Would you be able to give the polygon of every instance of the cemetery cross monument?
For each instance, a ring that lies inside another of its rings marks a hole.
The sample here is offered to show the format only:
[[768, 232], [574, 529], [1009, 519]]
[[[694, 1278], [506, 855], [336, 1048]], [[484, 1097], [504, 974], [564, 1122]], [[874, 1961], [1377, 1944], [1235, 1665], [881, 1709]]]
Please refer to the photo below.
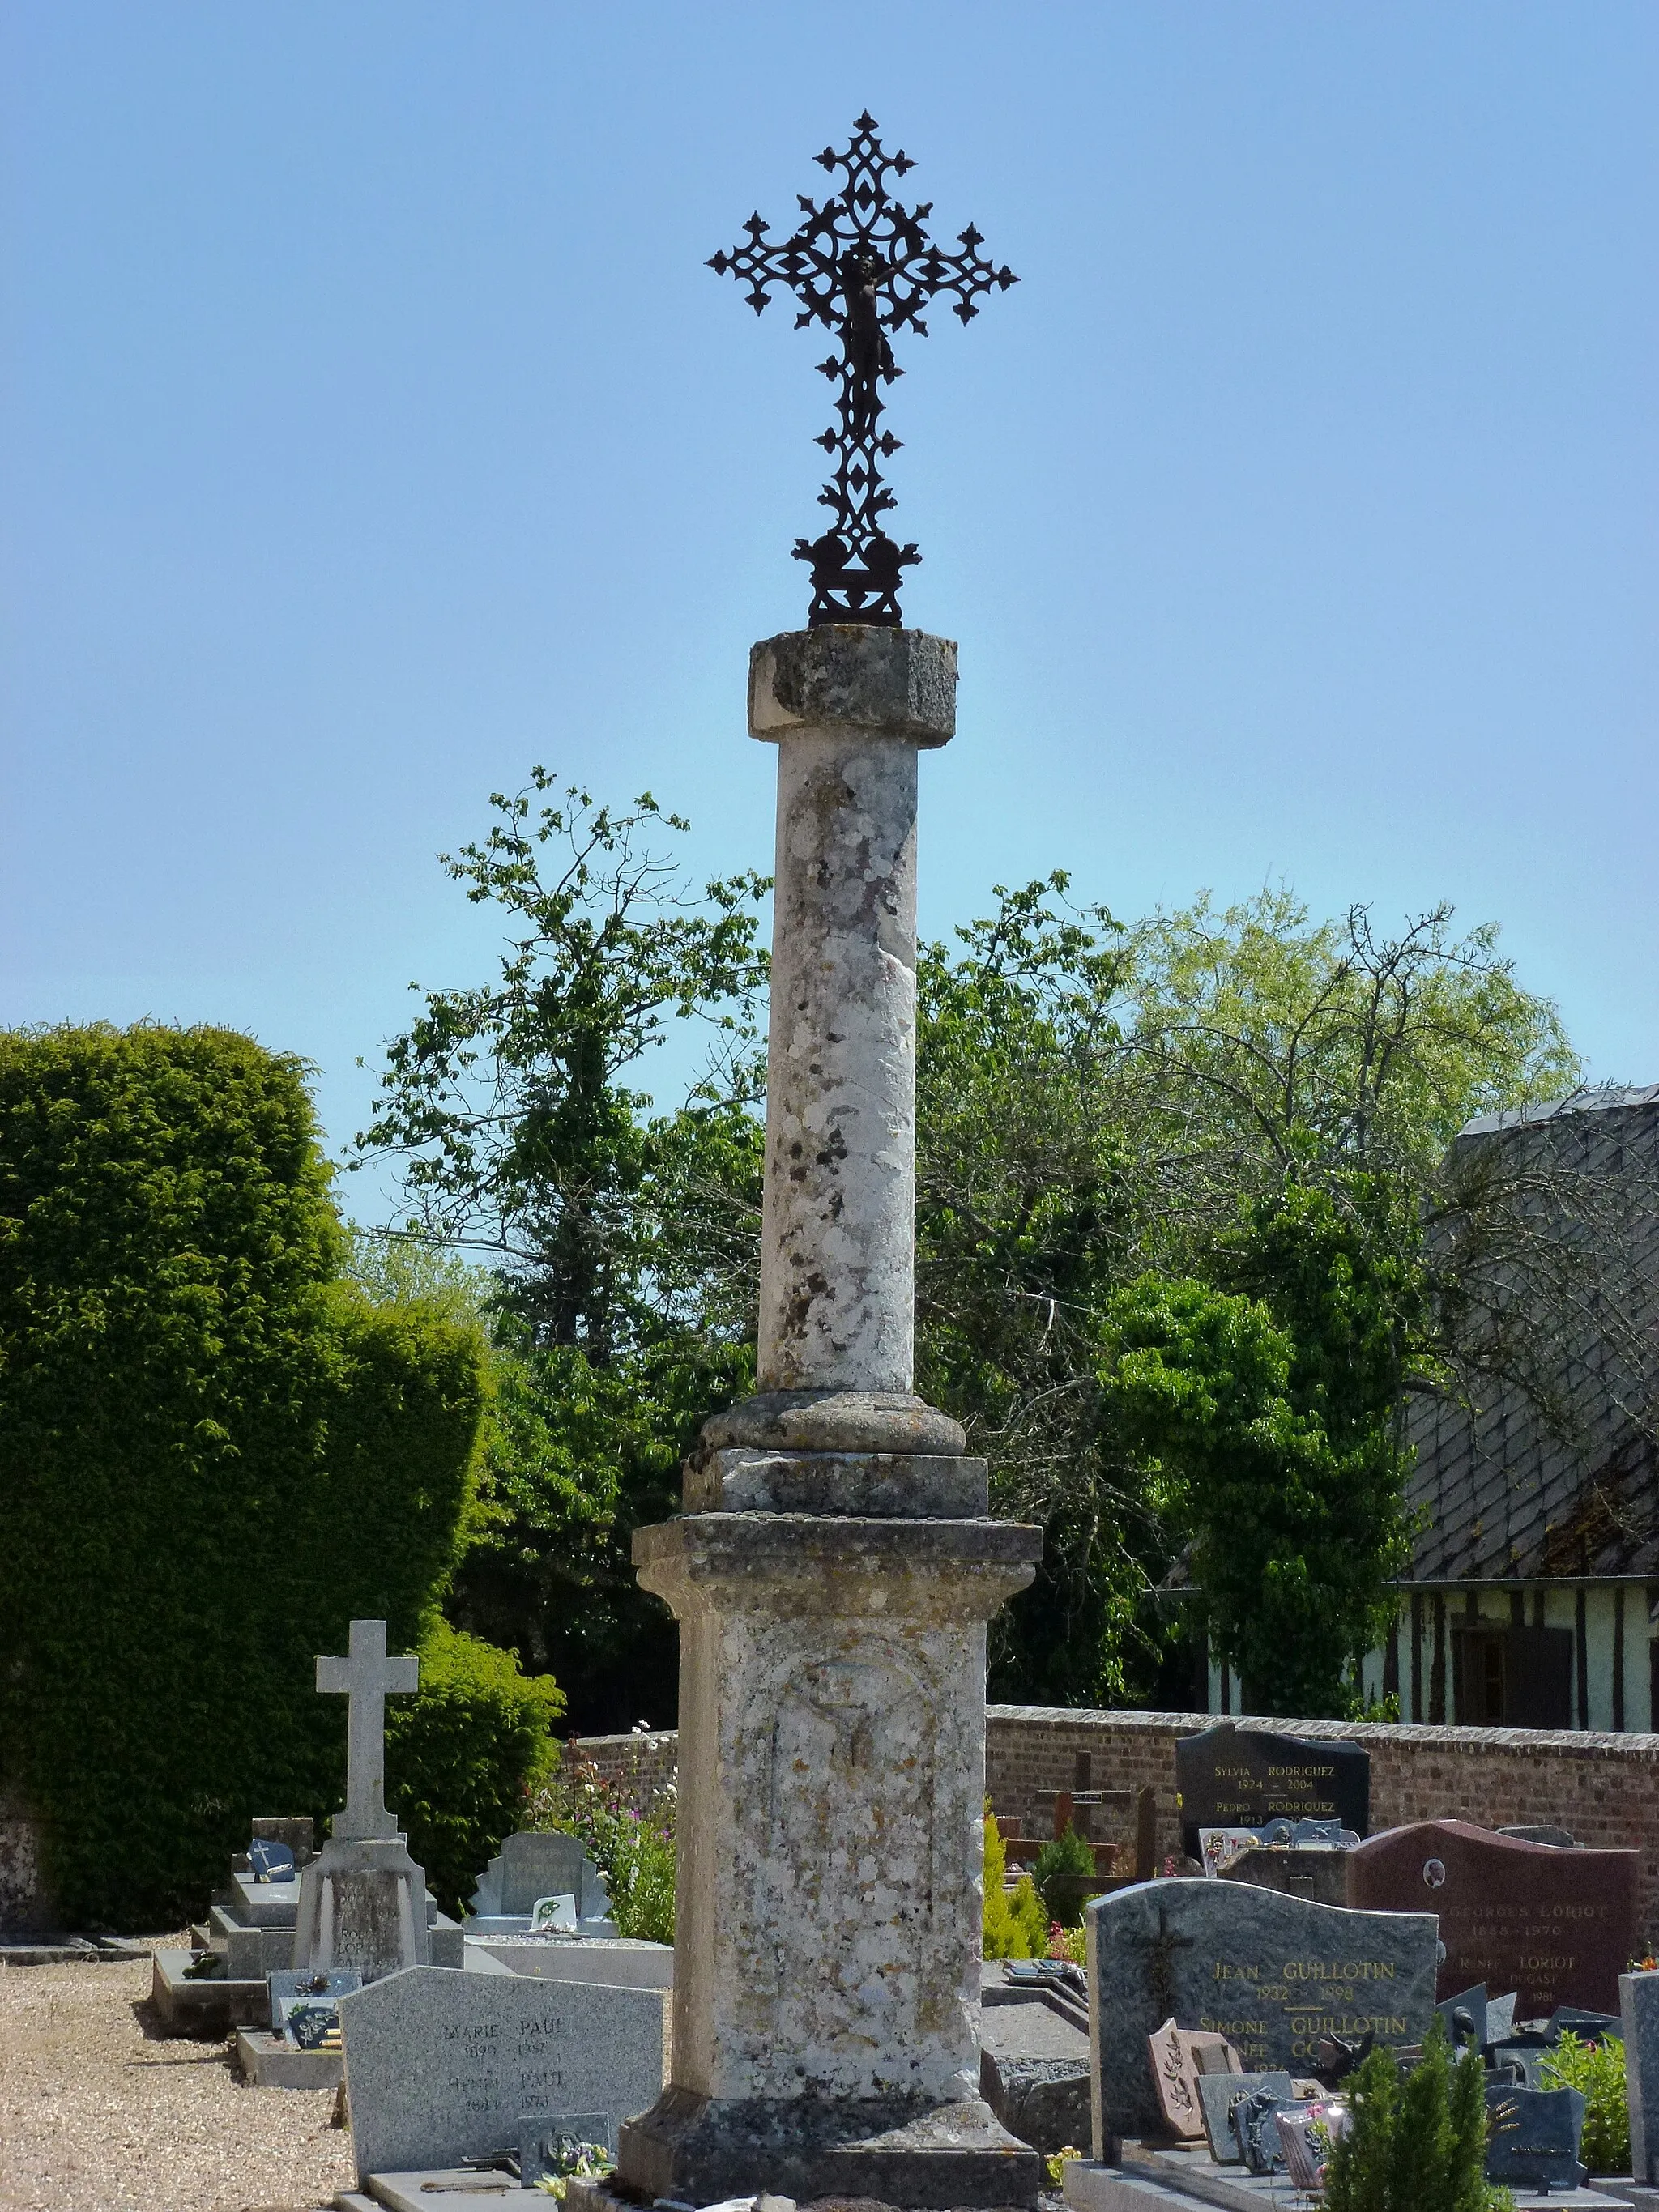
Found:
[[419, 1662], [416, 1656], [388, 1657], [385, 1620], [352, 1620], [346, 1657], [319, 1655], [316, 1661], [316, 1690], [349, 1697], [347, 1801], [319, 1856], [301, 1872], [292, 1967], [356, 1970], [366, 1984], [406, 1966], [429, 1962], [430, 1940], [424, 1872], [409, 1855], [406, 1840], [384, 1803], [384, 1726], [386, 1695], [412, 1692], [418, 1688]]
[[347, 1799], [341, 1833], [359, 1840], [393, 1837], [398, 1833], [397, 1822], [384, 1804], [384, 1748], [385, 1700], [387, 1694], [410, 1693], [418, 1689], [419, 1662], [416, 1656], [387, 1656], [386, 1621], [353, 1620], [349, 1632], [349, 1656], [317, 1656], [316, 1687], [319, 1692], [348, 1696]]
[[1015, 281], [982, 258], [971, 226], [946, 253], [886, 187], [913, 164], [884, 153], [866, 114], [846, 153], [817, 157], [843, 184], [781, 245], [752, 217], [748, 244], [712, 264], [746, 280], [757, 309], [777, 283], [841, 341], [823, 371], [838, 386], [838, 422], [821, 440], [838, 462], [823, 495], [836, 526], [809, 547], [814, 587], [807, 629], [762, 641], [750, 654], [749, 730], [778, 749], [775, 888], [757, 1395], [707, 1423], [685, 1466], [682, 1515], [635, 1534], [635, 1566], [681, 1622], [679, 1797], [672, 2080], [656, 2106], [621, 2129], [618, 2179], [630, 2197], [702, 2203], [764, 2190], [804, 2200], [831, 2193], [915, 2207], [1030, 2203], [1041, 2184], [1039, 2159], [1001, 2127], [979, 2094], [978, 2014], [986, 1621], [1034, 1576], [1041, 1533], [989, 1518], [986, 1463], [966, 1455], [963, 1430], [913, 1391], [917, 757], [954, 734], [955, 645], [900, 624], [898, 571], [914, 558], [879, 526], [893, 500], [877, 468], [896, 443], [880, 428], [881, 388], [898, 374], [892, 337], [925, 331], [920, 308], [945, 295], [966, 322], [980, 293]]

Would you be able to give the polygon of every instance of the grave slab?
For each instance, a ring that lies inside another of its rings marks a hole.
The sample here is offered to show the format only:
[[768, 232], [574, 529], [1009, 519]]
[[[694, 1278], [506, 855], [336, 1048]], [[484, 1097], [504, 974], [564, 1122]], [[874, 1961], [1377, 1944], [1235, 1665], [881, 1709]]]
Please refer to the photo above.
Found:
[[1461, 1821], [1437, 1820], [1395, 1828], [1370, 1838], [1346, 1856], [1349, 1903], [1359, 1909], [1434, 1911], [1446, 1954], [1439, 1978], [1439, 1995], [1448, 1996], [1474, 1984], [1518, 1993], [1516, 2013], [1522, 2019], [1547, 2018], [1564, 2003], [1612, 2012], [1619, 2003], [1619, 1978], [1636, 1946], [1639, 1854], [1634, 1850], [1567, 1850], [1506, 1837]]
[[1097, 2155], [1109, 2149], [1111, 2137], [1156, 2135], [1162, 2120], [1147, 2056], [1148, 2039], [1172, 2015], [1177, 2026], [1226, 2036], [1248, 2069], [1309, 2072], [1321, 2034], [1360, 2035], [1371, 2027], [1382, 2043], [1402, 2045], [1422, 2040], [1433, 2014], [1437, 1938], [1432, 1914], [1358, 1912], [1240, 1884], [1185, 1877], [1136, 1885], [1093, 1902], [1087, 1909]]
[[342, 2053], [337, 2051], [294, 2049], [282, 2036], [268, 2029], [239, 2027], [235, 2038], [235, 2053], [240, 2070], [252, 2087], [285, 2089], [324, 2089], [338, 2086], [343, 2076]]
[[1581, 2092], [1566, 2087], [1539, 2090], [1489, 2083], [1486, 2096], [1491, 2137], [1486, 2162], [1487, 2178], [1492, 2182], [1554, 2191], [1582, 2186], [1589, 2173], [1577, 2155], [1587, 2100]]
[[[1187, 2211], [1197, 2203], [1222, 2208], [1222, 2212], [1287, 2212], [1287, 2206], [1304, 2206], [1307, 2201], [1291, 2190], [1283, 2174], [1271, 2177], [1249, 2175], [1242, 2166], [1218, 2167], [1204, 2151], [1169, 2148], [1129, 2140], [1123, 2143], [1119, 2167], [1085, 2165], [1078, 2185], [1080, 2192], [1091, 2189], [1090, 2174], [1118, 2174], [1167, 2190], [1170, 2202]], [[1539, 2192], [1522, 2188], [1514, 2191], [1516, 2212], [1649, 2212], [1645, 2205], [1637, 2207], [1636, 2196], [1617, 2183], [1602, 2187], [1589, 2185], [1574, 2191]], [[1067, 2200], [1087, 2212], [1096, 2200], [1085, 2194], [1073, 2195], [1070, 2177], [1076, 2169], [1068, 2163], [1063, 2184]], [[1114, 2212], [1109, 2197], [1098, 2201]]]
[[521, 1979], [415, 1966], [384, 1978], [339, 2000], [354, 2151], [361, 2178], [449, 2165], [516, 2143], [519, 2118], [552, 2109], [605, 2112], [619, 2122], [648, 2108], [659, 2094], [666, 2074], [668, 2008], [664, 1991], [568, 1983], [527, 1983]]
[[151, 1997], [159, 2015], [176, 2033], [220, 2033], [236, 2025], [263, 2027], [268, 2020], [269, 1992], [264, 1978], [190, 1978], [185, 1973], [193, 1954], [187, 1949], [164, 1948], [153, 1954]]
[[1176, 1781], [1185, 1849], [1194, 1859], [1200, 1856], [1197, 1831], [1202, 1826], [1262, 1828], [1276, 1819], [1334, 1820], [1364, 1838], [1370, 1828], [1370, 1755], [1361, 1744], [1339, 1740], [1306, 1739], [1223, 1723], [1175, 1743]]
[[473, 1936], [467, 1923], [466, 1946], [469, 1960], [483, 1954], [515, 1975], [553, 1981], [592, 1982], [622, 1987], [672, 1989], [674, 1960], [673, 1947], [634, 1939], [597, 1940], [583, 1938], [553, 1940]]

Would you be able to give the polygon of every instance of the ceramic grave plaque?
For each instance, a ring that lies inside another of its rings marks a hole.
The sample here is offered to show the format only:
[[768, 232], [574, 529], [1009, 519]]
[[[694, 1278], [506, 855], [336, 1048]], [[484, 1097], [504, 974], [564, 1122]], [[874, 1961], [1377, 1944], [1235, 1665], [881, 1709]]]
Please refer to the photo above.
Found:
[[605, 2117], [615, 2124], [649, 2108], [659, 2094], [665, 2077], [668, 1991], [414, 1967], [392, 1974], [337, 2001], [344, 2041], [347, 2094], [358, 2174], [450, 2167], [519, 2142], [520, 2121], [562, 2112]]
[[1619, 2002], [1619, 1978], [1636, 1946], [1639, 1854], [1634, 1850], [1571, 1850], [1527, 1842], [1457, 1821], [1431, 1821], [1396, 1828], [1371, 1838], [1347, 1856], [1348, 1903], [1362, 1909], [1434, 1911], [1446, 1953], [1439, 1992], [1448, 1996], [1475, 1983], [1518, 1993], [1515, 2015], [1524, 2020], [1548, 2018], [1564, 2003], [1608, 2012]]
[[1363, 1913], [1240, 1883], [1190, 1877], [1135, 1885], [1093, 1901], [1088, 1907], [1096, 2157], [1105, 2158], [1107, 2137], [1141, 2136], [1158, 2129], [1163, 2118], [1147, 2052], [1149, 2039], [1171, 2017], [1176, 2027], [1226, 2037], [1248, 2068], [1310, 2072], [1322, 2034], [1358, 2039], [1369, 2029], [1389, 2045], [1421, 2042], [1433, 2015], [1437, 1939], [1432, 1913]]
[[1307, 1739], [1224, 1723], [1176, 1742], [1176, 1780], [1185, 1848], [1194, 1859], [1200, 1856], [1200, 1827], [1264, 1829], [1275, 1820], [1328, 1822], [1364, 1837], [1369, 1829], [1370, 1757], [1361, 1745], [1338, 1740]]
[[1169, 2131], [1185, 2140], [1200, 2140], [1204, 2134], [1204, 2119], [1198, 2093], [1199, 2076], [1205, 2073], [1237, 2075], [1241, 2070], [1238, 2057], [1224, 2036], [1183, 2030], [1170, 2017], [1149, 2039], [1150, 2056], [1161, 2112]]

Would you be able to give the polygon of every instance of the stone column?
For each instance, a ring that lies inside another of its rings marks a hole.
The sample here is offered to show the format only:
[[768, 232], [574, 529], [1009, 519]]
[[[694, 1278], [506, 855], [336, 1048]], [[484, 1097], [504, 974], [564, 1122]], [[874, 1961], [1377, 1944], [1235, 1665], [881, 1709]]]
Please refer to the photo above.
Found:
[[985, 1462], [965, 1456], [963, 1430], [913, 1395], [916, 792], [918, 750], [944, 744], [954, 732], [955, 647], [923, 633], [845, 625], [791, 634], [757, 645], [751, 659], [750, 730], [781, 747], [758, 1389], [753, 1399], [708, 1423], [685, 1470], [683, 1516], [635, 1535], [641, 1582], [670, 1602], [681, 1623], [678, 1850], [672, 2084], [652, 2112], [623, 2128], [618, 2180], [630, 2192], [697, 2203], [767, 2190], [803, 2199], [831, 2193], [914, 2207], [1024, 2203], [1036, 2197], [1041, 2166], [980, 2100], [978, 2039], [986, 1620], [1033, 1576], [1040, 1532], [988, 1520]]

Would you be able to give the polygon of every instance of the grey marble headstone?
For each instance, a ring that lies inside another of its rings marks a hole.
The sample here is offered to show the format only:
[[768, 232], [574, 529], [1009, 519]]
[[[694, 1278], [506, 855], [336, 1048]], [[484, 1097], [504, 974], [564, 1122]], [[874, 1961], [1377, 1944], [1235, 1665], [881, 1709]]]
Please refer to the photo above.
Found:
[[659, 2095], [665, 2079], [670, 1993], [660, 1990], [559, 1982], [415, 1967], [387, 1977], [339, 2000], [353, 2146], [361, 2180], [375, 2172], [444, 2168], [518, 2142], [520, 2120], [557, 2112], [602, 2114], [617, 2123], [646, 2111]]
[[562, 1893], [574, 1895], [579, 1922], [608, 1917], [611, 1904], [602, 1879], [579, 1837], [564, 1832], [525, 1831], [508, 1835], [478, 1884], [471, 1905], [473, 1914], [489, 1917], [527, 1917], [538, 1899]]
[[1489, 2181], [1536, 2190], [1578, 2188], [1589, 2177], [1578, 2154], [1586, 2107], [1583, 2094], [1567, 2087], [1538, 2090], [1494, 2083], [1487, 2087], [1490, 2137], [1486, 2171]]
[[1632, 2174], [1637, 2182], [1650, 2184], [1659, 2178], [1659, 1972], [1637, 1972], [1619, 1977], [1632, 2143]]
[[1517, 1992], [1511, 1991], [1497, 1999], [1488, 1998], [1486, 2008], [1486, 2035], [1488, 2043], [1495, 2043], [1509, 2037], [1513, 2031]]
[[1257, 2091], [1269, 2091], [1276, 2100], [1291, 2102], [1295, 2089], [1289, 2072], [1272, 2069], [1258, 2073], [1200, 2075], [1196, 2081], [1206, 2139], [1213, 2159], [1221, 2163], [1243, 2163], [1245, 2153], [1233, 2123], [1234, 2109], [1244, 2106]]
[[1157, 2129], [1160, 2115], [1146, 2056], [1149, 2037], [1172, 2014], [1178, 2027], [1224, 2034], [1249, 2068], [1310, 2071], [1322, 2034], [1358, 2039], [1370, 2028], [1383, 2045], [1419, 2043], [1433, 2019], [1437, 1968], [1437, 1923], [1431, 1913], [1367, 1912], [1327, 1905], [1245, 1884], [1195, 1877], [1133, 1885], [1088, 1905], [1096, 2159], [1110, 2155], [1109, 2138], [1142, 2136]]

